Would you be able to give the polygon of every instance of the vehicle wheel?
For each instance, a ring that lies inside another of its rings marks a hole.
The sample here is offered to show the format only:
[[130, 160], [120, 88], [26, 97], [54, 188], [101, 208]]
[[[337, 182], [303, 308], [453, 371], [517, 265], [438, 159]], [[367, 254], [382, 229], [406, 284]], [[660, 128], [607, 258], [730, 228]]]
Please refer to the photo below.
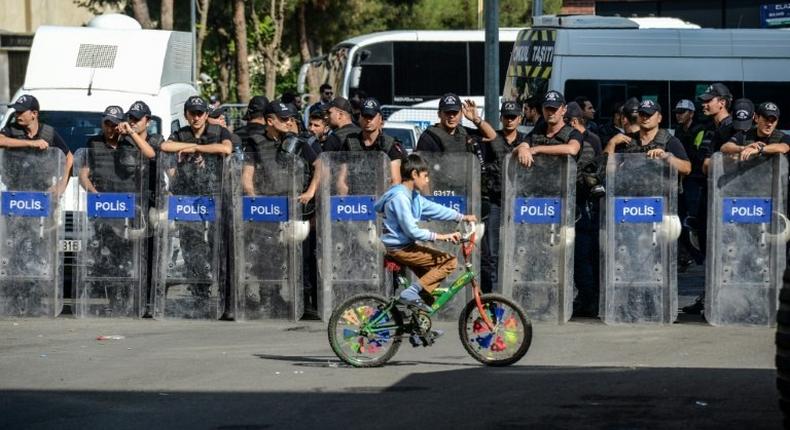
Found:
[[[328, 334], [330, 345], [335, 354], [344, 362], [355, 367], [377, 367], [382, 365], [392, 358], [400, 347], [403, 330], [402, 316], [395, 307], [385, 311], [389, 301], [381, 296], [373, 294], [362, 294], [350, 298], [334, 309], [328, 324]], [[375, 324], [370, 325], [370, 321], [378, 320]]]
[[459, 334], [462, 344], [466, 350], [474, 359], [488, 366], [506, 366], [514, 363], [521, 359], [527, 352], [531, 344], [532, 336], [532, 326], [523, 309], [513, 301], [503, 296], [496, 294], [486, 294], [481, 297], [483, 307], [494, 325], [494, 329], [490, 331], [481, 316], [474, 299], [469, 302], [464, 309], [459, 319]]
[[775, 340], [776, 346], [776, 354], [775, 361], [777, 372], [777, 386], [779, 393], [779, 405], [784, 417], [784, 428], [790, 428], [790, 269], [787, 269], [784, 274], [783, 281], [783, 286], [780, 291], [779, 300], [779, 309], [777, 313], [777, 328]]

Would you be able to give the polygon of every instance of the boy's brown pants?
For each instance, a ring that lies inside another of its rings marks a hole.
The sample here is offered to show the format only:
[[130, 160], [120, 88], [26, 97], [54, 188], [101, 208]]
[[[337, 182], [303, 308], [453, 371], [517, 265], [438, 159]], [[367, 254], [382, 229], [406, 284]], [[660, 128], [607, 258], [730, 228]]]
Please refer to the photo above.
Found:
[[396, 250], [388, 250], [387, 254], [392, 260], [409, 268], [419, 277], [419, 281], [425, 291], [431, 292], [447, 277], [457, 268], [457, 261], [456, 257], [444, 252], [428, 247], [417, 244], [413, 244]]

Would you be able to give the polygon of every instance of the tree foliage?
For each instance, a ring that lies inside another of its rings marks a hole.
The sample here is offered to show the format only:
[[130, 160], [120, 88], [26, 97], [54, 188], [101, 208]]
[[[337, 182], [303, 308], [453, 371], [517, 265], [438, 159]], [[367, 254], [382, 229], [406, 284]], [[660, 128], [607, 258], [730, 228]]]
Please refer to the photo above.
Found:
[[[250, 89], [252, 94], [262, 94], [275, 81], [270, 97], [280, 95], [285, 90], [295, 90], [297, 75], [305, 52], [312, 56], [321, 55], [343, 40], [356, 36], [378, 31], [406, 29], [478, 29], [480, 21], [478, 14], [483, 6], [475, 0], [246, 0], [246, 25], [248, 52]], [[233, 0], [209, 0], [206, 33], [202, 46], [200, 70], [212, 78], [213, 84], [202, 84], [201, 89], [204, 94], [217, 94], [226, 102], [239, 101], [236, 50], [233, 21]], [[532, 0], [500, 0], [500, 27], [525, 27], [529, 25], [532, 13]], [[123, 12], [134, 16], [131, 0], [71, 0], [76, 4], [97, 13], [105, 6], [122, 7]], [[173, 1], [173, 29], [190, 32], [190, 12], [189, 1]], [[147, 2], [152, 26], [161, 28], [162, 0], [136, 0]], [[562, 0], [544, 0], [544, 13], [558, 13], [561, 7]], [[303, 7], [304, 37], [300, 42], [300, 11]], [[284, 16], [281, 22], [276, 17], [281, 4]]]

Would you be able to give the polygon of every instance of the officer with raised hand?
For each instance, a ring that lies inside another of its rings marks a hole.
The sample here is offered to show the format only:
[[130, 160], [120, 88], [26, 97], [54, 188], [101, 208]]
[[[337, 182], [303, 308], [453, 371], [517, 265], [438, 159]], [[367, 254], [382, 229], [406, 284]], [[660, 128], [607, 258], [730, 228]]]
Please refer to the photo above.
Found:
[[688, 175], [691, 171], [691, 164], [681, 142], [666, 130], [659, 127], [662, 118], [661, 107], [658, 103], [651, 100], [645, 100], [640, 103], [638, 110], [639, 124], [640, 129], [638, 133], [624, 134], [617, 135], [610, 140], [605, 151], [610, 154], [619, 153], [645, 153], [649, 158], [662, 159], [673, 165], [681, 176]]
[[[141, 316], [145, 304], [138, 299], [144, 292], [141, 278], [143, 273], [136, 260], [145, 256], [138, 252], [135, 243], [139, 238], [128, 236], [129, 230], [120, 228], [109, 219], [90, 218], [91, 230], [85, 229], [85, 234], [93, 234], [88, 238], [88, 247], [82, 253], [88, 253], [87, 264], [81, 270], [80, 275], [91, 278], [90, 283], [84, 278], [78, 278], [77, 289], [85, 289], [78, 295], [80, 300], [104, 299], [109, 304], [98, 308], [91, 303], [79, 303], [80, 313], [110, 316]], [[143, 198], [148, 160], [154, 158], [156, 154], [151, 145], [127, 122], [127, 116], [121, 107], [115, 105], [106, 107], [102, 120], [102, 133], [89, 139], [86, 145], [86, 158], [79, 168], [78, 176], [82, 188], [90, 194], [105, 193], [128, 193], [136, 196], [132, 203], [135, 210], [131, 223], [147, 215], [138, 204], [146, 204], [137, 198]], [[139, 224], [132, 228], [141, 228]]]
[[346, 139], [343, 149], [349, 151], [380, 151], [385, 153], [388, 157], [390, 161], [391, 183], [395, 184], [400, 183], [400, 166], [403, 158], [407, 155], [400, 142], [396, 139], [383, 133], [383, 118], [381, 112], [381, 105], [375, 98], [369, 97], [361, 102], [359, 124], [361, 128], [360, 132], [350, 134]]
[[564, 96], [559, 92], [551, 90], [544, 95], [542, 105], [543, 117], [545, 121], [545, 125], [533, 129], [528, 136], [527, 141], [516, 148], [516, 153], [520, 163], [526, 166], [531, 166], [534, 161], [534, 155], [540, 154], [561, 156], [566, 155], [576, 157], [580, 150], [583, 139], [583, 135], [565, 122], [566, 107]]
[[[482, 119], [477, 111], [476, 105], [473, 100], [467, 100], [462, 103], [460, 98], [452, 93], [447, 93], [440, 98], [438, 112], [439, 122], [428, 128], [421, 134], [416, 147], [416, 151], [439, 152], [473, 152], [471, 148], [474, 138], [481, 138], [485, 141], [496, 139], [496, 133], [492, 126]], [[463, 126], [461, 112], [465, 118], [473, 123], [477, 128], [476, 130]]]
[[[148, 203], [150, 209], [156, 207], [156, 196], [157, 154], [161, 149], [161, 145], [164, 141], [164, 137], [157, 133], [149, 133], [148, 128], [152, 114], [149, 106], [144, 101], [135, 101], [126, 112], [126, 122], [119, 124], [119, 130], [122, 135], [121, 139], [138, 147], [143, 156], [149, 159], [148, 174]], [[152, 297], [152, 286], [154, 246], [153, 232], [151, 232], [147, 242], [148, 262], [149, 266], [147, 271], [146, 296], [149, 304]], [[150, 307], [146, 308], [145, 317], [151, 317], [152, 313]]]
[[[746, 121], [750, 126], [753, 120], [748, 114], [748, 106], [741, 106], [741, 102], [746, 99], [738, 99], [733, 104], [734, 117], [733, 124], [736, 129], [741, 129], [726, 143], [721, 148], [722, 153], [739, 154], [741, 160], [746, 160], [760, 155], [783, 154], [790, 152], [790, 136], [777, 129], [780, 112], [779, 107], [774, 103], [769, 101], [761, 103], [754, 112], [754, 127], [746, 127]], [[742, 120], [739, 115], [742, 110], [745, 111]]]
[[[0, 131], [0, 148], [13, 149], [24, 149], [31, 148], [43, 151], [51, 147], [57, 148], [65, 154], [65, 164], [64, 175], [57, 184], [52, 191], [57, 195], [61, 195], [65, 191], [73, 163], [73, 156], [65, 142], [53, 127], [39, 122], [40, 106], [38, 101], [33, 95], [22, 95], [14, 103], [9, 105], [15, 112], [13, 122], [9, 121], [5, 127]], [[18, 154], [29, 160], [34, 160], [28, 156], [36, 157], [32, 153]]]

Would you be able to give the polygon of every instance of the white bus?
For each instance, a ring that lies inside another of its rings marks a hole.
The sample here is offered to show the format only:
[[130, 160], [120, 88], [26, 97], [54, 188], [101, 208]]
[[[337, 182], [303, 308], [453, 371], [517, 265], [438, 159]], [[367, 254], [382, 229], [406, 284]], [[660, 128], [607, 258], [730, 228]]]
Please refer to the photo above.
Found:
[[[632, 97], [657, 101], [663, 108], [663, 127], [673, 128], [671, 111], [677, 101], [684, 98], [694, 100], [713, 82], [724, 82], [736, 98], [748, 97], [756, 104], [770, 99], [782, 107], [790, 107], [790, 31], [761, 29], [730, 29], [670, 28], [662, 28], [660, 17], [646, 20], [611, 17], [581, 16], [544, 16], [536, 18], [534, 27], [520, 32], [515, 43], [504, 86], [503, 99], [521, 100], [540, 95], [551, 89], [563, 92], [567, 101], [584, 94], [592, 101], [602, 120], [609, 119], [613, 105]], [[780, 119], [781, 129], [790, 129], [790, 114]]]
[[[356, 88], [362, 90], [368, 95], [375, 97], [383, 104], [406, 106], [437, 98], [447, 92], [454, 92], [461, 96], [482, 96], [484, 92], [484, 43], [485, 35], [483, 30], [452, 30], [446, 31], [404, 30], [379, 32], [352, 38], [338, 44], [326, 55], [312, 60], [301, 67], [298, 83], [298, 91], [304, 94], [306, 76], [309, 69], [317, 69], [322, 82], [332, 85], [336, 95], [348, 98]], [[504, 82], [505, 72], [519, 29], [503, 28], [499, 30], [500, 91]]]

